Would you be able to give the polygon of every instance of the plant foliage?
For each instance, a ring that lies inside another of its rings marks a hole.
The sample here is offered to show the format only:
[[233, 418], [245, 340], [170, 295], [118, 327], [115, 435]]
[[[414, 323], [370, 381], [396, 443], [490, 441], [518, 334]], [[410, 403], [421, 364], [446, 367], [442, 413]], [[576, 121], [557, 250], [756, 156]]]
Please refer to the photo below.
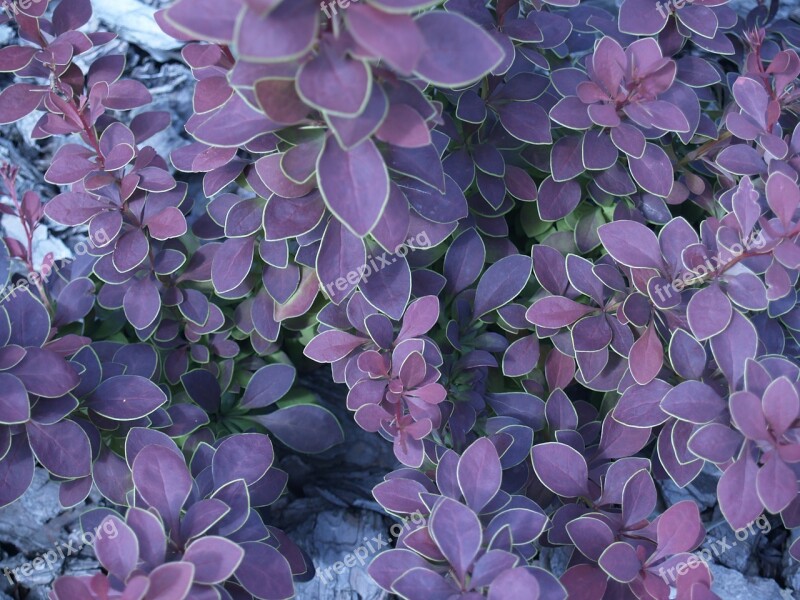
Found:
[[[196, 80], [191, 117], [183, 124], [192, 141], [163, 157], [147, 142], [170, 125], [170, 114], [146, 109], [152, 96], [140, 81], [126, 78], [126, 57], [104, 51], [114, 34], [89, 31], [90, 0], [40, 1], [7, 9], [19, 39], [0, 50], [0, 69], [12, 81], [0, 91], [0, 124], [29, 119], [32, 139], [58, 138], [58, 149], [43, 179], [60, 190], [48, 199], [17, 188], [15, 168], [3, 168], [4, 218], [20, 219], [27, 239], [5, 238], [0, 248], [0, 283], [27, 278], [0, 302], [0, 506], [14, 502], [28, 489], [37, 463], [59, 481], [62, 505], [80, 505], [95, 487], [110, 506], [84, 516], [86, 527], [113, 519], [121, 535], [94, 548], [104, 572], [87, 578], [62, 577], [50, 595], [54, 600], [290, 598], [298, 581], [314, 577], [311, 561], [279, 530], [266, 524], [266, 507], [282, 494], [289, 476], [273, 466], [275, 452], [323, 452], [344, 440], [333, 414], [295, 385], [296, 371], [328, 363], [357, 425], [390, 441], [401, 466], [375, 487], [374, 496], [389, 514], [426, 516], [368, 567], [378, 585], [404, 599], [716, 598], [706, 563], [668, 579], [661, 573], [685, 562], [705, 536], [699, 508], [689, 501], [663, 506], [655, 482], [670, 480], [684, 488], [705, 469], [719, 474], [718, 507], [734, 530], [746, 527], [765, 512], [787, 529], [800, 528], [800, 308], [800, 120], [800, 25], [778, 16], [778, 1], [739, 15], [722, 0], [697, 0], [671, 12], [652, 0], [624, 0], [617, 12], [590, 0], [363, 0], [327, 15], [314, 0], [177, 0], [154, 17], [165, 32], [184, 42], [182, 56]], [[34, 261], [33, 231], [46, 220], [86, 231], [88, 250], [73, 261]], [[560, 546], [572, 552], [566, 571], [558, 577], [535, 564], [540, 548]], [[800, 542], [786, 550], [800, 560]]]

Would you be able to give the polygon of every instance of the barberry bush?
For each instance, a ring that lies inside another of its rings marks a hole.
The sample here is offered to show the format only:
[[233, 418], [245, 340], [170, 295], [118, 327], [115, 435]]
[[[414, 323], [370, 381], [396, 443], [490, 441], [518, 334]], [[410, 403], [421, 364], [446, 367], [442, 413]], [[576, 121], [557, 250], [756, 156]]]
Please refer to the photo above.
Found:
[[[2, 168], [3, 217], [20, 219], [25, 238], [4, 237], [0, 250], [0, 506], [14, 502], [29, 488], [37, 464], [59, 482], [62, 506], [78, 506], [96, 489], [108, 506], [83, 515], [84, 528], [111, 523], [120, 534], [95, 545], [102, 573], [57, 579], [53, 600], [284, 599], [295, 595], [294, 583], [315, 576], [311, 559], [269, 520], [267, 508], [283, 494], [289, 475], [274, 465], [276, 453], [318, 453], [347, 442], [333, 413], [294, 388], [297, 367], [329, 365], [357, 425], [391, 443], [399, 464], [372, 493], [390, 516], [424, 515], [368, 567], [377, 586], [408, 600], [668, 598], [717, 598], [708, 564], [681, 570], [706, 535], [698, 506], [689, 500], [666, 506], [656, 483], [690, 484], [702, 471], [718, 473], [718, 509], [736, 531], [764, 516], [787, 531], [800, 527], [800, 318], [797, 299], [800, 268], [800, 24], [779, 16], [779, 2], [759, 2], [745, 15], [720, 0], [696, 0], [679, 8], [648, 0], [623, 0], [619, 9], [589, 0], [366, 0], [319, 5], [315, 0], [178, 0], [154, 16], [162, 31], [185, 43], [180, 54], [196, 80], [186, 144], [163, 157], [147, 142], [170, 125], [170, 113], [148, 109], [152, 95], [139, 80], [126, 78], [126, 56], [104, 51], [115, 34], [90, 29], [91, 0], [2, 1], [18, 40], [0, 49], [0, 125], [28, 119], [33, 140], [53, 139], [58, 148], [42, 179], [58, 192], [47, 198], [19, 187], [14, 166]], [[34, 230], [50, 223], [74, 228], [87, 238], [73, 260], [34, 259]], [[548, 573], [537, 560], [544, 548], [567, 547], [570, 556], [565, 573]], [[800, 541], [784, 549], [800, 561]]]

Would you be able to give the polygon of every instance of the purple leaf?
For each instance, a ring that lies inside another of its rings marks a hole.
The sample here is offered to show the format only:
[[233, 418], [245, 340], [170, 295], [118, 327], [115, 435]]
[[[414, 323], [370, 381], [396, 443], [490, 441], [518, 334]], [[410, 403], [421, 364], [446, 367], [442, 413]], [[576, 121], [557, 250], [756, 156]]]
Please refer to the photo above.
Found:
[[622, 151], [626, 154], [634, 158], [642, 158], [646, 148], [646, 140], [640, 129], [634, 126], [622, 122], [618, 127], [612, 128], [610, 136], [613, 143]]
[[[23, 382], [29, 394], [41, 396], [47, 398], [57, 398], [66, 394], [78, 386], [80, 378], [73, 367], [57, 354], [48, 350], [33, 347], [29, 347], [21, 361], [8, 371]], [[46, 372], [47, 376], [43, 376]]]
[[185, 35], [192, 36], [188, 39], [201, 39], [223, 43], [231, 43], [238, 12], [232, 11], [223, 15], [215, 15], [213, 10], [216, 5], [208, 0], [179, 0], [168, 9], [165, 15], [166, 21]]
[[167, 397], [158, 386], [146, 378], [136, 375], [118, 375], [105, 380], [92, 392], [87, 404], [94, 411], [108, 418], [121, 421], [138, 419], [149, 414], [166, 402]]
[[405, 549], [392, 549], [381, 553], [372, 560], [368, 567], [368, 574], [384, 589], [390, 592], [393, 583], [399, 579], [402, 575], [414, 569], [427, 569], [427, 562], [417, 554]]
[[599, 558], [598, 564], [613, 580], [625, 583], [631, 582], [638, 576], [641, 569], [641, 563], [634, 548], [630, 544], [623, 542], [615, 542], [608, 547]]
[[308, 345], [304, 348], [303, 353], [308, 357], [318, 362], [334, 362], [344, 357], [353, 350], [367, 342], [366, 338], [359, 337], [349, 333], [335, 330], [329, 330], [321, 333], [311, 340]]
[[636, 35], [653, 35], [659, 33], [666, 25], [669, 14], [669, 5], [659, 10], [656, 0], [624, 0], [620, 8], [619, 21], [619, 28], [621, 32]]
[[406, 598], [449, 598], [458, 592], [453, 582], [446, 579], [441, 575], [429, 569], [427, 565], [423, 567], [415, 567], [404, 573], [393, 582], [390, 590]]
[[394, 104], [390, 107], [385, 119], [376, 132], [376, 137], [380, 140], [398, 147], [411, 148], [421, 148], [430, 145], [432, 140], [427, 124], [419, 113], [410, 106], [403, 104]]
[[728, 523], [736, 530], [744, 528], [753, 522], [763, 511], [762, 503], [756, 491], [756, 479], [758, 472], [758, 467], [749, 452], [746, 448], [739, 458], [729, 467], [725, 471], [719, 481], [717, 489], [720, 509]]
[[325, 213], [325, 205], [318, 190], [317, 190], [302, 198], [288, 199], [273, 195], [268, 201], [264, 215], [264, 227], [267, 240], [278, 240], [301, 235], [310, 231], [319, 224]]
[[792, 383], [787, 377], [783, 376], [773, 381], [764, 392], [762, 400], [764, 415], [776, 437], [780, 437], [792, 427], [800, 411], [800, 401], [796, 387]]
[[763, 158], [756, 149], [746, 144], [735, 144], [725, 148], [716, 156], [716, 163], [728, 172], [738, 175], [756, 175], [764, 172], [766, 166]]
[[733, 422], [740, 431], [748, 438], [752, 440], [769, 441], [772, 437], [768, 430], [769, 425], [762, 411], [762, 401], [753, 393], [746, 391], [740, 391], [732, 394], [729, 399], [729, 406]]
[[661, 402], [671, 388], [669, 384], [659, 379], [654, 379], [643, 385], [632, 385], [625, 390], [619, 400], [613, 412], [614, 419], [628, 426], [645, 428], [654, 427], [666, 421], [668, 417], [661, 408]]
[[796, 474], [777, 454], [773, 453], [765, 460], [756, 477], [756, 488], [758, 496], [766, 509], [772, 513], [780, 513], [798, 496], [798, 486]]
[[255, 542], [247, 542], [239, 545], [245, 552], [243, 559], [235, 574], [236, 578], [247, 591], [254, 596], [268, 600], [282, 600], [293, 597], [295, 593], [292, 578], [291, 568], [283, 555], [274, 548], [263, 543]]
[[538, 363], [540, 355], [540, 349], [539, 340], [536, 335], [529, 335], [518, 339], [511, 343], [503, 355], [502, 367], [503, 373], [506, 377], [518, 377], [523, 376], [529, 373], [535, 368]]
[[243, 479], [248, 486], [254, 484], [263, 477], [273, 462], [273, 451], [272, 444], [268, 436], [256, 433], [242, 433], [225, 438], [218, 446], [212, 460], [212, 472], [215, 485], [219, 487], [237, 479]]
[[713, 388], [706, 384], [698, 381], [684, 381], [673, 388], [665, 395], [661, 403], [662, 410], [680, 419], [699, 424], [710, 422], [720, 415], [726, 408], [726, 403]]
[[208, 584], [222, 583], [232, 576], [240, 564], [244, 556], [244, 550], [237, 544], [225, 538], [216, 536], [209, 536], [194, 541], [187, 548], [182, 560], [195, 564], [195, 581], [199, 583]]
[[73, 421], [66, 419], [57, 423], [47, 425], [31, 422], [27, 427], [28, 436], [31, 447], [38, 460], [45, 468], [56, 476], [70, 479], [88, 476], [91, 472], [92, 454], [88, 436], [80, 426]]
[[207, 413], [214, 413], [219, 410], [221, 395], [221, 391], [219, 383], [216, 377], [211, 373], [204, 369], [196, 369], [183, 374], [180, 378], [183, 385], [187, 393], [191, 399], [202, 407]]
[[489, 589], [488, 600], [514, 600], [527, 597], [536, 598], [540, 598], [544, 597], [538, 581], [529, 571], [522, 567], [518, 567], [504, 571], [497, 577], [493, 580]]
[[153, 568], [164, 562], [167, 545], [166, 537], [161, 520], [151, 512], [141, 508], [133, 507], [128, 509], [126, 516], [126, 523], [134, 532], [138, 541], [138, 556], [146, 568]]
[[425, 505], [421, 499], [420, 494], [429, 491], [422, 483], [414, 480], [402, 478], [396, 478], [383, 481], [373, 488], [373, 494], [375, 498], [386, 510], [390, 511], [410, 514], [417, 510], [421, 510], [425, 509]]
[[0, 373], [0, 423], [5, 424], [15, 424], [24, 423], [29, 420], [31, 414], [30, 407], [30, 403], [26, 389], [23, 383], [16, 377], [8, 373]]
[[719, 366], [733, 387], [744, 375], [744, 366], [747, 358], [754, 358], [757, 350], [758, 338], [754, 325], [738, 311], [734, 310], [729, 324], [723, 332], [713, 337], [710, 343], [713, 354]]
[[651, 323], [645, 330], [641, 336], [633, 345], [630, 350], [629, 365], [631, 374], [637, 383], [644, 385], [653, 380], [658, 374], [662, 368], [664, 355], [663, 347], [653, 324]]
[[487, 269], [477, 287], [475, 295], [473, 314], [474, 318], [479, 318], [489, 312], [501, 307], [511, 301], [520, 293], [527, 283], [531, 273], [532, 261], [530, 257], [522, 255], [510, 255], [498, 261]]
[[397, 14], [414, 13], [418, 11], [429, 7], [435, 4], [435, 0], [375, 0], [371, 3], [379, 7], [383, 11], [387, 13]]
[[199, 141], [212, 146], [234, 147], [245, 144], [274, 129], [277, 125], [266, 118], [264, 114], [251, 106], [238, 94], [233, 94], [220, 109], [207, 115], [203, 115], [203, 119], [191, 133]]
[[658, 269], [663, 268], [663, 260], [657, 237], [648, 227], [634, 221], [622, 220], [613, 222], [602, 226], [598, 229], [598, 234], [605, 248], [614, 259], [624, 265], [632, 267], [646, 267]]
[[34, 474], [34, 458], [25, 435], [18, 434], [12, 436], [10, 446], [4, 456], [0, 461], [0, 507], [4, 507], [20, 498], [31, 484]]
[[699, 341], [711, 338], [721, 333], [731, 321], [733, 310], [731, 303], [718, 285], [713, 284], [696, 292], [690, 300], [687, 309], [687, 317], [692, 332]]
[[546, 111], [540, 106], [534, 102], [509, 102], [501, 107], [498, 111], [501, 124], [511, 135], [524, 142], [531, 144], [552, 144], [552, 139], [550, 128], [550, 121]]
[[50, 333], [51, 324], [50, 317], [46, 308], [33, 294], [31, 288], [25, 288], [4, 301], [3, 306], [12, 326], [11, 333], [7, 343], [25, 347], [30, 346], [40, 347], [45, 344]]
[[148, 240], [143, 231], [137, 228], [128, 231], [124, 233], [118, 238], [113, 255], [113, 263], [115, 268], [121, 273], [126, 273], [133, 270], [144, 262], [147, 258], [150, 247]]
[[225, 502], [212, 498], [202, 500], [190, 506], [181, 520], [180, 529], [180, 533], [182, 538], [187, 540], [201, 535], [223, 518], [231, 509]]
[[773, 212], [777, 215], [780, 221], [786, 229], [793, 221], [795, 213], [800, 203], [800, 190], [795, 182], [781, 172], [776, 172], [770, 175], [766, 188], [766, 194], [768, 203]]
[[138, 493], [147, 503], [158, 511], [168, 526], [172, 529], [177, 527], [181, 508], [188, 497], [192, 486], [192, 479], [188, 469], [182, 457], [171, 450], [158, 445], [152, 445], [144, 448], [137, 456], [133, 463], [132, 471], [134, 484]]
[[110, 208], [109, 204], [90, 195], [77, 192], [64, 192], [51, 200], [45, 206], [44, 212], [51, 219], [63, 225], [81, 225], [96, 215]]
[[547, 442], [533, 446], [532, 452], [533, 467], [539, 479], [545, 486], [556, 494], [568, 498], [581, 496], [587, 493], [588, 470], [585, 458], [574, 449], [564, 444], [553, 442]]
[[269, 6], [273, 10], [256, 12], [252, 9], [245, 9], [246, 13], [239, 18], [240, 25], [236, 32], [236, 45], [241, 58], [259, 63], [266, 62], [286, 61], [301, 56], [307, 52], [316, 40], [321, 19], [317, 1], [301, 0], [297, 2], [288, 2]]
[[632, 156], [628, 157], [631, 174], [640, 187], [654, 195], [667, 198], [672, 190], [674, 180], [672, 163], [666, 153], [661, 147], [651, 143], [647, 143], [642, 158], [636, 158]]
[[416, 24], [410, 16], [395, 14], [378, 10], [369, 5], [349, 5], [346, 15], [348, 31], [359, 44], [379, 56], [395, 69], [408, 76], [413, 71], [424, 52], [425, 45], [424, 40]]
[[129, 322], [138, 330], [144, 330], [151, 326], [160, 315], [161, 307], [161, 299], [159, 291], [151, 276], [146, 276], [132, 284], [127, 290], [123, 299], [123, 306], [125, 315]]
[[505, 52], [491, 36], [477, 25], [460, 14], [441, 11], [429, 11], [417, 17], [416, 22], [425, 41], [426, 49], [416, 66], [415, 73], [424, 80], [441, 87], [460, 88], [476, 81], [491, 71], [503, 60]]
[[147, 596], [156, 599], [182, 599], [187, 598], [194, 578], [195, 570], [193, 563], [180, 561], [161, 565], [155, 568], [149, 575], [150, 584], [147, 590]]
[[0, 92], [0, 124], [6, 124], [13, 123], [25, 117], [36, 109], [39, 105], [47, 89], [41, 86], [37, 86], [23, 83], [17, 83], [9, 86]]
[[669, 348], [669, 355], [672, 366], [677, 373], [686, 379], [699, 379], [702, 373], [706, 363], [706, 353], [703, 345], [683, 329], [678, 329], [673, 333]]
[[297, 90], [300, 96], [307, 104], [321, 111], [339, 116], [354, 116], [360, 114], [364, 109], [368, 100], [372, 85], [372, 71], [360, 60], [349, 57], [339, 48], [323, 40], [319, 51], [314, 58], [303, 65], [297, 76]]
[[555, 182], [564, 182], [573, 179], [585, 171], [582, 159], [582, 140], [581, 136], [570, 136], [568, 135], [558, 139], [553, 146], [550, 153], [550, 162], [552, 177]]
[[468, 229], [457, 237], [448, 249], [444, 260], [443, 273], [447, 279], [445, 289], [449, 293], [454, 295], [471, 285], [479, 276], [482, 270], [485, 259], [485, 247], [481, 237], [475, 229]]
[[[359, 285], [361, 291], [368, 302], [393, 319], [399, 320], [402, 315], [410, 298], [412, 282], [411, 271], [407, 259], [403, 256], [398, 254], [390, 257], [375, 243], [369, 242], [367, 247], [369, 251], [368, 258], [368, 266], [364, 268], [364, 278]], [[380, 264], [381, 259], [389, 261], [388, 265]], [[373, 265], [379, 267], [375, 270], [370, 269]]]
[[566, 530], [570, 539], [578, 550], [588, 558], [593, 561], [597, 561], [605, 549], [614, 542], [614, 534], [606, 523], [600, 519], [589, 516], [583, 516], [566, 523]]
[[557, 221], [569, 215], [577, 206], [581, 199], [581, 185], [575, 181], [558, 182], [549, 177], [544, 180], [540, 186], [537, 206], [541, 219], [545, 221]]
[[526, 319], [537, 326], [556, 329], [570, 325], [595, 310], [594, 308], [567, 298], [559, 296], [547, 296], [536, 301], [526, 312]]
[[692, 453], [701, 458], [717, 464], [722, 464], [733, 459], [742, 444], [742, 435], [728, 426], [717, 423], [709, 423], [697, 431], [690, 439], [687, 446]]
[[474, 511], [478, 513], [491, 501], [500, 488], [502, 476], [502, 471], [499, 457], [494, 446], [488, 438], [480, 438], [472, 444], [465, 450], [458, 463], [457, 474], [459, 486], [468, 506]]
[[111, 526], [116, 534], [113, 538], [102, 535], [98, 536], [94, 547], [98, 560], [109, 573], [124, 581], [137, 566], [139, 555], [139, 543], [133, 530], [115, 516], [105, 518], [102, 524], [104, 531], [107, 523]]
[[480, 549], [482, 538], [482, 530], [480, 522], [474, 512], [462, 504], [452, 499], [445, 497], [435, 507], [430, 517], [429, 530], [434, 540], [444, 556], [452, 566], [459, 580], [463, 580], [465, 575]]
[[211, 278], [217, 293], [230, 292], [243, 283], [250, 271], [252, 265], [255, 240], [253, 236], [239, 238], [230, 238], [225, 241], [214, 256], [211, 271]]
[[657, 497], [656, 489], [651, 476], [646, 470], [641, 470], [628, 480], [624, 487], [622, 499], [622, 512], [624, 524], [633, 525], [641, 522], [647, 519], [656, 507]]
[[182, 212], [177, 207], [167, 207], [163, 211], [148, 219], [146, 224], [152, 237], [159, 240], [164, 240], [181, 237], [187, 230], [187, 225], [186, 220]]
[[260, 423], [284, 444], [297, 451], [307, 453], [320, 453], [343, 441], [344, 435], [340, 425], [332, 413], [320, 406], [309, 404], [296, 404], [269, 414], [252, 418]]
[[240, 406], [248, 408], [262, 408], [272, 405], [286, 395], [293, 385], [295, 377], [295, 371], [292, 366], [278, 363], [264, 366], [256, 372], [250, 380], [241, 401]]
[[0, 72], [15, 72], [23, 69], [30, 64], [38, 50], [31, 46], [14, 46], [6, 46], [0, 50]]
[[339, 221], [332, 218], [325, 229], [318, 251], [316, 266], [321, 287], [327, 292], [334, 304], [341, 304], [345, 299], [359, 283], [366, 271], [366, 251], [363, 240], [354, 234]]
[[130, 79], [126, 79], [117, 81], [110, 85], [108, 95], [104, 98], [103, 103], [106, 107], [116, 110], [129, 110], [149, 104], [152, 100], [152, 96], [142, 82]]
[[656, 522], [657, 530], [658, 556], [665, 556], [693, 550], [705, 538], [705, 531], [700, 517], [698, 507], [693, 500], [685, 500], [671, 506], [659, 516]]
[[329, 136], [317, 163], [320, 190], [330, 211], [357, 236], [363, 237], [371, 231], [380, 217], [388, 200], [389, 190], [388, 174], [382, 157], [372, 141], [368, 139], [350, 150], [343, 150], [333, 136]]

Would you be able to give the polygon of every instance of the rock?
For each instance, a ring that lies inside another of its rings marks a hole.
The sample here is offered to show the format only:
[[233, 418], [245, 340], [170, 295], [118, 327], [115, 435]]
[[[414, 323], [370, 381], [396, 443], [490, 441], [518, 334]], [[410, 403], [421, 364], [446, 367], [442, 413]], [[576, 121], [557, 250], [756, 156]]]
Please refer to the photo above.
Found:
[[669, 506], [688, 499], [694, 501], [698, 506], [701, 512], [714, 507], [717, 503], [716, 487], [721, 474], [719, 470], [707, 462], [702, 471], [693, 482], [683, 488], [679, 488], [674, 482], [668, 479], [657, 481]]
[[536, 561], [533, 564], [540, 563], [536, 565], [549, 571], [557, 577], [560, 577], [567, 569], [572, 552], [572, 548], [567, 546], [558, 546], [554, 547], [542, 547]]
[[[372, 558], [388, 546], [373, 541], [375, 537], [389, 542], [392, 522], [370, 496], [372, 487], [397, 466], [389, 442], [356, 426], [344, 404], [344, 389], [332, 385], [327, 369], [322, 370], [302, 377], [299, 383], [319, 394], [321, 403], [338, 416], [346, 433], [348, 442], [316, 456], [286, 455], [283, 460], [292, 477], [289, 484], [290, 493], [272, 507], [269, 523], [281, 527], [309, 554], [319, 573], [312, 581], [297, 584], [298, 598], [305, 600], [334, 600], [341, 599], [381, 600], [387, 596], [368, 576], [366, 568]], [[20, 567], [62, 544], [79, 532], [78, 518], [89, 506], [65, 510], [58, 503], [58, 484], [50, 480], [45, 470], [37, 469], [33, 484], [21, 499], [0, 511], [0, 600], [5, 600], [4, 593], [29, 600], [45, 600], [54, 579], [63, 574], [85, 575], [96, 571], [98, 567], [89, 547], [83, 546], [76, 555], [54, 558], [50, 567], [33, 570], [13, 584], [2, 574], [2, 570]], [[334, 564], [345, 559], [350, 553], [354, 566], [337, 574], [332, 569]], [[89, 504], [98, 500], [90, 496]], [[358, 550], [361, 560], [353, 554]]]
[[[381, 515], [370, 511], [341, 509], [330, 510], [314, 514], [309, 518], [313, 504], [298, 500], [295, 505], [306, 517], [297, 527], [287, 531], [292, 539], [311, 555], [317, 571], [315, 577], [309, 582], [296, 584], [297, 600], [313, 600], [355, 598], [362, 600], [377, 600], [387, 598], [387, 594], [372, 581], [366, 570], [369, 563], [383, 548], [376, 548], [379, 544], [374, 538], [378, 537], [382, 541], [388, 540], [387, 523]], [[342, 572], [337, 574], [333, 569], [333, 565], [342, 562], [338, 568]], [[345, 560], [355, 566], [349, 567], [344, 565]]]
[[725, 600], [791, 600], [795, 597], [790, 590], [786, 590], [780, 587], [775, 581], [758, 577], [746, 577], [737, 571], [711, 563], [711, 570], [714, 578], [712, 589], [715, 593]]
[[159, 110], [168, 112], [171, 116], [171, 126], [146, 141], [145, 145], [153, 146], [158, 153], [168, 162], [171, 151], [176, 148], [188, 144], [190, 140], [184, 129], [184, 125], [191, 116], [193, 109], [193, 93], [195, 81], [189, 69], [185, 65], [177, 63], [160, 64], [150, 60], [145, 60], [131, 70], [130, 76], [146, 85], [154, 100], [148, 105], [131, 113], [127, 118], [132, 118], [138, 113]]
[[[376, 600], [388, 597], [369, 576], [366, 570], [370, 560], [387, 546], [377, 547], [374, 537], [393, 542], [390, 532], [394, 521], [385, 515], [371, 495], [372, 488], [383, 479], [384, 475], [398, 466], [389, 443], [376, 434], [368, 433], [357, 426], [345, 406], [346, 389], [331, 382], [329, 369], [323, 368], [301, 376], [297, 384], [317, 394], [319, 403], [336, 415], [345, 433], [345, 442], [319, 455], [286, 455], [280, 464], [290, 475], [289, 488], [291, 492], [274, 506], [270, 523], [282, 528], [309, 555], [317, 570], [315, 577], [309, 582], [297, 584], [298, 598], [302, 600], [332, 600], [358, 598], [362, 600]], [[335, 563], [344, 561], [352, 553], [354, 557], [350, 561], [356, 561], [353, 567], [344, 567], [342, 573], [335, 573], [332, 568]], [[361, 560], [354, 555], [357, 549]]]
[[726, 567], [736, 570], [746, 575], [758, 575], [758, 565], [753, 559], [759, 543], [767, 542], [758, 527], [754, 526], [752, 535], [748, 530], [742, 530], [738, 537], [730, 526], [719, 514], [715, 513], [715, 517], [721, 522], [716, 526], [710, 529], [701, 547], [710, 550], [715, 561]]
[[789, 555], [788, 549], [794, 541], [800, 537], [800, 529], [795, 529], [791, 531], [791, 535], [789, 539], [786, 543], [786, 548], [782, 555], [782, 571], [784, 580], [788, 586], [797, 592], [800, 592], [800, 563]]
[[14, 39], [16, 35], [13, 29], [9, 26], [4, 24], [5, 25], [0, 25], [0, 46], [4, 46], [10, 44]]
[[[71, 258], [73, 255], [69, 248], [59, 239], [50, 235], [46, 226], [40, 226], [34, 231], [33, 242], [33, 261], [35, 269], [40, 269], [42, 264], [43, 259], [48, 253], [52, 253], [55, 260]], [[21, 242], [25, 245], [27, 241], [22, 224], [17, 216], [9, 215], [4, 215], [2, 221], [2, 225], [6, 235], [11, 237]]]
[[[0, 600], [4, 600], [3, 592], [31, 600], [46, 600], [48, 591], [54, 579], [63, 574], [86, 574], [97, 570], [97, 563], [94, 559], [90, 548], [78, 541], [80, 530], [78, 518], [88, 508], [85, 504], [71, 509], [63, 509], [58, 502], [58, 484], [50, 479], [46, 471], [37, 468], [30, 488], [18, 501], [0, 510], [0, 548], [3, 552], [0, 556]], [[24, 574], [18, 573], [14, 575], [16, 582], [12, 583], [7, 570], [12, 570], [27, 564], [31, 567]], [[95, 504], [98, 498], [91, 496], [88, 502]], [[48, 564], [43, 558], [48, 555]], [[75, 552], [71, 552], [68, 543]], [[43, 559], [36, 563], [37, 558]]]
[[102, 21], [108, 28], [117, 33], [124, 39], [139, 46], [144, 49], [152, 56], [163, 62], [167, 60], [183, 43], [170, 37], [163, 33], [153, 17], [156, 9], [136, 0], [92, 0], [94, 15]]

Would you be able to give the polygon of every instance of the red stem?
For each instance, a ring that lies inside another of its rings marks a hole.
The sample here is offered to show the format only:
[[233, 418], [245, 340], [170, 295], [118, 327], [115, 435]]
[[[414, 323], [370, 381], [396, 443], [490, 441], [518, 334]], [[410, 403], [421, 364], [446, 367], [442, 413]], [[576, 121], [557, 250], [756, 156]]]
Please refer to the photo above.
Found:
[[50, 312], [52, 312], [52, 307], [42, 283], [41, 276], [35, 268], [33, 264], [33, 241], [34, 229], [30, 227], [23, 215], [22, 207], [18, 198], [15, 181], [16, 177], [16, 172], [10, 175], [5, 171], [1, 171], [0, 175], [16, 209], [18, 217], [23, 227], [27, 242], [27, 253], [24, 262], [30, 275], [35, 275], [35, 277], [29, 277], [29, 280], [33, 279], [33, 281], [43, 302]]

